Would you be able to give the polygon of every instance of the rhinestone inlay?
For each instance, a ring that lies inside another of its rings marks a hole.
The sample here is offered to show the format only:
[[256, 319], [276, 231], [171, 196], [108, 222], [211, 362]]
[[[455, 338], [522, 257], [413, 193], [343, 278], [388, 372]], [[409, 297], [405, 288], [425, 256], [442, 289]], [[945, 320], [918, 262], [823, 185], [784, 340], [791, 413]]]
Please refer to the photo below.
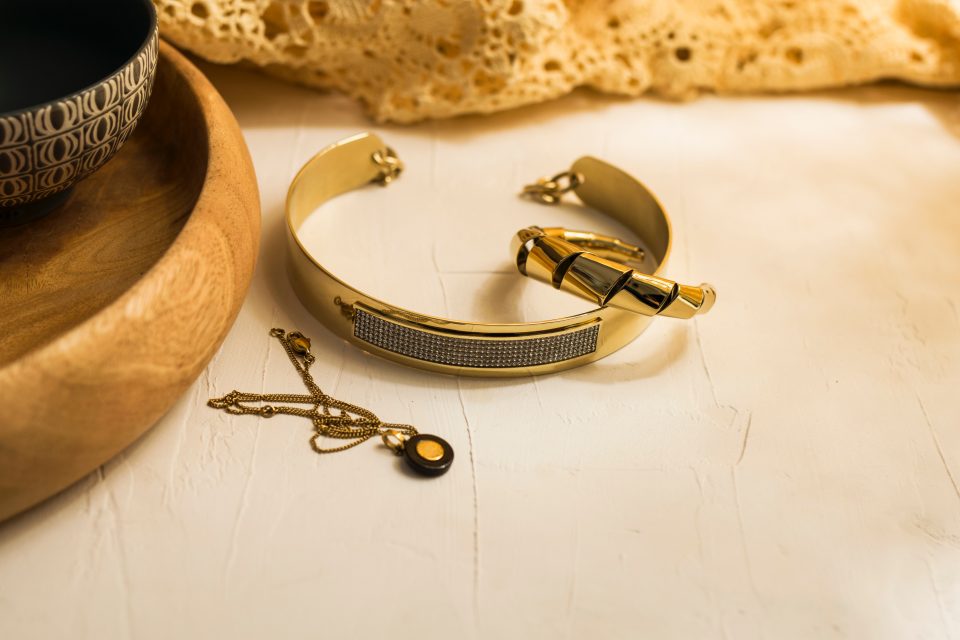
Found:
[[444, 336], [407, 327], [381, 318], [357, 308], [354, 318], [354, 337], [386, 350], [413, 358], [446, 365], [476, 368], [511, 368], [541, 365], [567, 360], [588, 354], [596, 351], [599, 325], [595, 323], [582, 329], [556, 335], [495, 340], [487, 339]]

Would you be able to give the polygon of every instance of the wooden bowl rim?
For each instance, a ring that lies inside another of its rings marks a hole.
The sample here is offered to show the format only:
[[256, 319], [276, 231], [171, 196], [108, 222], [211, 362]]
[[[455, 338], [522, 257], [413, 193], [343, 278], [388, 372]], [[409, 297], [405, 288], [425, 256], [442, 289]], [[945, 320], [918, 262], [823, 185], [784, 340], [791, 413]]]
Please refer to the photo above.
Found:
[[151, 302], [163, 297], [163, 287], [153, 286], [153, 282], [161, 279], [164, 272], [177, 268], [177, 248], [202, 237], [201, 229], [205, 220], [218, 215], [214, 192], [219, 186], [210, 180], [210, 176], [224, 175], [224, 170], [231, 165], [226, 156], [214, 152], [218, 148], [223, 148], [233, 143], [231, 130], [211, 126], [213, 112], [230, 111], [205, 76], [171, 45], [161, 39], [158, 66], [165, 60], [192, 86], [205, 88], [210, 91], [197, 90], [192, 92], [204, 122], [207, 134], [205, 178], [190, 215], [174, 240], [155, 263], [129, 288], [111, 302], [78, 324], [57, 335], [49, 341], [23, 354], [0, 368], [0, 377], [15, 375], [17, 371], [39, 366], [53, 357], [63, 344], [68, 343], [77, 348], [82, 344], [94, 344], [103, 340], [103, 327], [115, 326], [123, 321], [122, 308], [134, 299]]

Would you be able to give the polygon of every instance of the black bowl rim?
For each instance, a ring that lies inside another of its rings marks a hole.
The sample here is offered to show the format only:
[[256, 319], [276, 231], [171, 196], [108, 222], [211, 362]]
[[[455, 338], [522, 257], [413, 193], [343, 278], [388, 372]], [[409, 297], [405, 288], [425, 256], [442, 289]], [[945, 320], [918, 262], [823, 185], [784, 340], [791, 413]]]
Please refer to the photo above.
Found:
[[146, 37], [132, 55], [122, 64], [114, 70], [96, 81], [73, 92], [47, 101], [11, 111], [0, 112], [0, 118], [14, 117], [81, 96], [122, 72], [126, 68], [149, 46], [154, 38], [158, 36], [158, 16], [152, 0], [140, 0], [147, 7], [149, 23]]

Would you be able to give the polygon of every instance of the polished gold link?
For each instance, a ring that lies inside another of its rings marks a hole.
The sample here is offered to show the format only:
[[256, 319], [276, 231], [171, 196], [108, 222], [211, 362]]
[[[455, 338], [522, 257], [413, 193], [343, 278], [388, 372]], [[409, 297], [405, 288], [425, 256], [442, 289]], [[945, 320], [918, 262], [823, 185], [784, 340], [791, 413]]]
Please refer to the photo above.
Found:
[[552, 283], [555, 288], [570, 292], [583, 298], [590, 300], [599, 306], [603, 306], [610, 291], [615, 290], [619, 284], [629, 277], [631, 270], [620, 263], [614, 262], [589, 253], [576, 253], [565, 270], [556, 272]]
[[676, 299], [660, 312], [661, 316], [683, 319], [688, 319], [700, 314], [708, 312], [716, 301], [716, 293], [711, 285], [704, 283], [696, 287], [687, 285], [679, 285]]
[[[623, 257], [643, 257], [642, 249], [616, 239], [586, 232], [571, 231], [558, 227], [549, 228], [529, 227], [519, 231], [515, 236], [513, 246], [517, 253], [517, 266], [522, 274], [588, 300], [601, 307], [610, 307], [649, 317], [660, 315], [675, 318], [686, 319], [708, 312], [717, 298], [713, 287], [705, 283], [698, 286], [682, 285], [662, 277], [643, 273], [625, 263]], [[618, 259], [609, 259], [586, 249], [592, 245], [601, 247], [603, 252]]]
[[[577, 252], [576, 247], [560, 239], [543, 236], [534, 241], [527, 254], [524, 271], [527, 276], [556, 286], [555, 276], [560, 266], [565, 260], [574, 258]], [[574, 247], [571, 253], [570, 247]]]
[[606, 235], [588, 231], [572, 230], [560, 227], [542, 227], [541, 232], [547, 236], [558, 237], [568, 242], [609, 260], [641, 263], [645, 258], [646, 254], [642, 247], [625, 242], [621, 239]]
[[618, 287], [610, 290], [606, 304], [637, 313], [651, 316], [661, 314], [670, 307], [677, 297], [679, 290], [679, 285], [673, 281], [632, 271], [629, 278]]
[[384, 187], [398, 178], [404, 169], [404, 165], [393, 149], [387, 146], [382, 149], [374, 151], [371, 157], [372, 161], [376, 164], [379, 169], [379, 174], [372, 180]]
[[529, 197], [543, 204], [556, 205], [560, 203], [564, 195], [580, 186], [584, 181], [583, 175], [573, 171], [563, 171], [550, 178], [540, 178], [535, 183], [524, 186], [521, 195]]

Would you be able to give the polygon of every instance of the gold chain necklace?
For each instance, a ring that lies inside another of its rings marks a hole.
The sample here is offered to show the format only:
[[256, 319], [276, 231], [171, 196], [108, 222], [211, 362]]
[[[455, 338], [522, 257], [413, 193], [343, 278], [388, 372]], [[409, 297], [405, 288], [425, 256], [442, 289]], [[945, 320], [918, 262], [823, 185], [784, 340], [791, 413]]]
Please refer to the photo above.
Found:
[[[379, 435], [386, 446], [399, 455], [403, 455], [413, 470], [423, 475], [436, 476], [445, 473], [452, 463], [454, 454], [450, 444], [436, 436], [421, 433], [412, 425], [383, 422], [370, 410], [334, 398], [324, 393], [315, 382], [309, 370], [316, 359], [310, 350], [312, 342], [300, 332], [288, 332], [275, 327], [269, 333], [281, 342], [289, 359], [303, 380], [309, 394], [258, 394], [233, 391], [223, 397], [209, 399], [208, 405], [234, 415], [256, 415], [267, 419], [279, 414], [304, 417], [312, 421], [315, 433], [310, 439], [310, 445], [317, 454], [334, 453], [350, 449]], [[321, 437], [351, 441], [344, 445], [326, 448], [319, 445]], [[290, 405], [313, 405], [310, 409]]]

